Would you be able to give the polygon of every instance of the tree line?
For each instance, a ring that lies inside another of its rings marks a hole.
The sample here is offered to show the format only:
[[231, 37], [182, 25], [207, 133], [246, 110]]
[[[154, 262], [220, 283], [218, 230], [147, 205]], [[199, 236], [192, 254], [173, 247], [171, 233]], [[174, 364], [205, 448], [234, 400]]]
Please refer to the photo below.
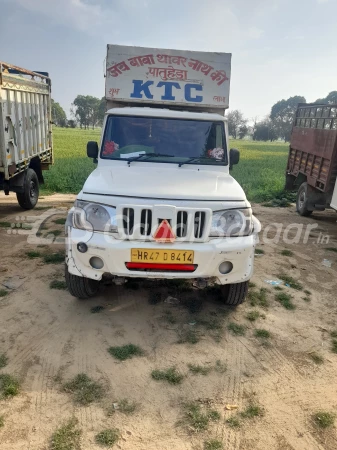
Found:
[[[301, 96], [294, 96], [287, 99], [283, 99], [277, 102], [272, 106], [270, 114], [260, 121], [256, 118], [252, 119], [252, 124], [248, 126], [248, 120], [241, 111], [237, 110], [230, 111], [227, 115], [228, 119], [228, 123], [229, 135], [236, 139], [242, 139], [248, 136], [254, 140], [263, 141], [274, 141], [278, 139], [289, 141], [293, 124], [295, 112], [299, 103], [306, 103], [305, 97]], [[337, 104], [337, 91], [332, 91], [324, 98], [317, 99], [314, 103], [321, 104]]]
[[[235, 139], [242, 139], [248, 136], [253, 140], [270, 141], [281, 139], [285, 141], [289, 141], [295, 113], [299, 103], [306, 103], [306, 99], [302, 96], [294, 96], [278, 101], [272, 106], [270, 114], [260, 121], [254, 117], [249, 125], [249, 121], [240, 110], [232, 110], [227, 114], [228, 122], [229, 135]], [[78, 95], [74, 100], [71, 106], [71, 113], [72, 119], [68, 119], [65, 112], [58, 102], [52, 101], [52, 120], [55, 125], [62, 127], [69, 127], [74, 128], [78, 126], [85, 129], [102, 125], [106, 108], [106, 102], [104, 97], [100, 99], [92, 96]], [[313, 103], [326, 104], [337, 104], [337, 91], [332, 91], [324, 98], [318, 99]]]
[[52, 116], [52, 122], [57, 126], [74, 128], [78, 126], [81, 128], [87, 129], [91, 127], [102, 126], [103, 121], [106, 108], [106, 102], [104, 97], [100, 99], [92, 96], [78, 95], [74, 100], [71, 106], [71, 113], [72, 119], [67, 119], [66, 113], [60, 105], [60, 104], [52, 100], [51, 108]]

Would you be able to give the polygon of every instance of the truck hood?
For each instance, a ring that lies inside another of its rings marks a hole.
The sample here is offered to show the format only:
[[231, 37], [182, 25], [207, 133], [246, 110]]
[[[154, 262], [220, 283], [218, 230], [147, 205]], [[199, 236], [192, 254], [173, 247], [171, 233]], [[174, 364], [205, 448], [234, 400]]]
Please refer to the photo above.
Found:
[[167, 165], [163, 168], [150, 166], [148, 164], [142, 163], [124, 167], [120, 165], [113, 167], [96, 168], [87, 179], [83, 187], [83, 194], [91, 194], [113, 196], [120, 196], [144, 198], [187, 200], [234, 201], [245, 201], [246, 197], [244, 192], [240, 185], [228, 174], [221, 172], [209, 170], [202, 168], [180, 167], [168, 168]]

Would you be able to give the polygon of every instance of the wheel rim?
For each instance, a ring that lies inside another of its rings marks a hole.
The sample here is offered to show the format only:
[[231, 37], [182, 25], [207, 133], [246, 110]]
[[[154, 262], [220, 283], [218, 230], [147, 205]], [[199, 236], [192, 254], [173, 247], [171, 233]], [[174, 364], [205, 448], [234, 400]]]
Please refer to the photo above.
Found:
[[302, 190], [299, 194], [299, 199], [298, 204], [300, 209], [302, 209], [304, 207], [306, 200], [306, 195], [305, 190]]
[[37, 187], [35, 182], [33, 181], [30, 182], [29, 190], [29, 194], [31, 199], [35, 200], [37, 197]]

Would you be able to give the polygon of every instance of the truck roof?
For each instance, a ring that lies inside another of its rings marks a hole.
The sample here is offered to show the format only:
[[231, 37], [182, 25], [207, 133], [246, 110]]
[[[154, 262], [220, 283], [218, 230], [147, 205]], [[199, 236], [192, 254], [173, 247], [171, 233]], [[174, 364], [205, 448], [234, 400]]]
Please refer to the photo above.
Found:
[[228, 120], [225, 117], [219, 114], [211, 113], [197, 112], [181, 111], [171, 110], [163, 108], [137, 107], [125, 107], [123, 108], [113, 108], [108, 110], [105, 114], [112, 115], [119, 115], [151, 117], [179, 118], [193, 120], [191, 119], [200, 120], [211, 121]]

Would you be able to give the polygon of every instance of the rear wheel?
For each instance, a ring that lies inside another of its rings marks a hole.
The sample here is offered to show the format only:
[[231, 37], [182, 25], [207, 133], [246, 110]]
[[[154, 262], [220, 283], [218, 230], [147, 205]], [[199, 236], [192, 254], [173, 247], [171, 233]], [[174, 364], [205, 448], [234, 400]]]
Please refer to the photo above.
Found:
[[297, 194], [296, 203], [296, 209], [298, 213], [302, 216], [307, 216], [311, 215], [313, 211], [309, 210], [308, 209], [308, 186], [306, 182], [305, 182], [303, 183], [302, 183], [298, 190]]
[[24, 209], [29, 210], [34, 208], [37, 203], [39, 195], [39, 183], [38, 178], [36, 173], [33, 169], [29, 168], [25, 174], [23, 188], [23, 193], [17, 193], [17, 199], [20, 206]]
[[246, 282], [231, 284], [222, 286], [222, 292], [224, 297], [224, 301], [226, 305], [236, 306], [244, 302], [248, 292], [248, 287], [249, 283], [247, 280]]
[[99, 287], [99, 281], [77, 276], [69, 273], [67, 265], [65, 267], [65, 278], [68, 289], [71, 295], [80, 299], [86, 299], [94, 296], [97, 294]]

